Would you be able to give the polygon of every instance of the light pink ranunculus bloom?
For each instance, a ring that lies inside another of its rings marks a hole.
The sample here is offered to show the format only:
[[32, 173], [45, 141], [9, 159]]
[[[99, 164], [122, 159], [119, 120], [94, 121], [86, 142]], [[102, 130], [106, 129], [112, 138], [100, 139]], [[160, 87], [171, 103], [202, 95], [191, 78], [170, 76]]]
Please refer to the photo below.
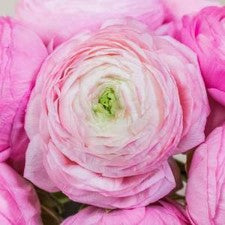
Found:
[[193, 225], [210, 225], [214, 224], [219, 225], [223, 225], [225, 220], [225, 126], [216, 128], [207, 138], [206, 142], [200, 145], [195, 152], [192, 160], [189, 175], [187, 186], [186, 198], [187, 202], [187, 210]]
[[173, 225], [189, 225], [189, 222], [183, 209], [177, 204], [171, 202], [161, 201], [147, 207], [144, 207], [133, 209], [115, 210], [111, 211], [93, 207], [89, 207], [82, 210], [74, 216], [68, 218], [60, 225], [73, 225], [77, 224], [88, 225], [119, 225], [117, 224], [126, 225], [166, 225], [164, 224]]
[[202, 9], [209, 6], [220, 6], [222, 5], [219, 0], [177, 0], [162, 0], [162, 1], [164, 5], [168, 11], [167, 11], [171, 18], [169, 18], [176, 21], [180, 21], [184, 15], [193, 14], [193, 13], [197, 13]]
[[13, 161], [20, 162], [17, 166], [22, 167], [21, 162], [23, 161], [24, 155], [28, 142], [24, 129], [24, 118], [25, 110], [31, 90], [34, 85], [35, 79], [42, 62], [47, 55], [47, 51], [41, 40], [36, 34], [19, 24], [19, 22], [9, 18], [0, 18], [0, 44], [1, 60], [0, 67], [0, 162], [6, 160], [11, 155]]
[[81, 34], [68, 41], [54, 51], [42, 66], [37, 82], [28, 105], [26, 117], [26, 130], [30, 140], [26, 158], [25, 176], [38, 186], [46, 190], [53, 191], [60, 189], [73, 200], [107, 208], [117, 207], [121, 208], [143, 206], [155, 201], [167, 194], [174, 188], [175, 183], [171, 170], [166, 161], [171, 155], [188, 150], [204, 141], [204, 130], [207, 116], [209, 112], [206, 93], [195, 54], [188, 48], [170, 37], [152, 36], [144, 25], [132, 20], [127, 20], [117, 24], [107, 23], [98, 32]]
[[225, 106], [225, 41], [224, 37], [225, 33], [225, 7], [207, 7], [194, 16], [187, 16], [183, 18], [183, 26], [180, 39], [184, 43], [193, 49], [197, 53], [205, 83], [210, 95], [216, 100]]
[[93, 31], [99, 29], [102, 23], [109, 19], [120, 19], [126, 17], [131, 17], [139, 20], [149, 26], [149, 28], [154, 30], [164, 23], [167, 15], [161, 0], [117, 0], [119, 1], [111, 0], [40, 0], [20, 0], [18, 4], [16, 12], [17, 18], [39, 34], [47, 45], [51, 43], [55, 46], [63, 42], [75, 34], [88, 29]]
[[27, 182], [24, 178], [20, 177], [14, 170], [5, 163], [0, 163], [0, 224], [3, 225], [42, 225], [41, 219], [40, 206], [38, 198], [31, 184]]

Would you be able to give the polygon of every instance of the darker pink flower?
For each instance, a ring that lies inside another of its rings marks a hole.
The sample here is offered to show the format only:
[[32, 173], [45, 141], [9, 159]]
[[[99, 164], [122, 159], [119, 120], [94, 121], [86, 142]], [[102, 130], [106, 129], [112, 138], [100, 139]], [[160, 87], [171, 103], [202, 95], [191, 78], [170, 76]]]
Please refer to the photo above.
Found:
[[225, 7], [207, 7], [194, 16], [187, 16], [183, 18], [183, 28], [181, 34], [181, 41], [186, 44], [190, 47], [197, 53], [200, 65], [205, 82], [207, 88], [210, 95], [221, 104], [225, 105], [225, 45], [225, 41], [224, 37], [225, 33]]
[[42, 62], [48, 54], [42, 42], [37, 35], [23, 26], [18, 22], [12, 19], [6, 18], [0, 18], [0, 50], [1, 54], [0, 73], [0, 161], [6, 160], [11, 155], [12, 160], [21, 168], [23, 167], [24, 153], [28, 144], [28, 140], [24, 131], [24, 116], [27, 102], [32, 88], [35, 82], [36, 77]]

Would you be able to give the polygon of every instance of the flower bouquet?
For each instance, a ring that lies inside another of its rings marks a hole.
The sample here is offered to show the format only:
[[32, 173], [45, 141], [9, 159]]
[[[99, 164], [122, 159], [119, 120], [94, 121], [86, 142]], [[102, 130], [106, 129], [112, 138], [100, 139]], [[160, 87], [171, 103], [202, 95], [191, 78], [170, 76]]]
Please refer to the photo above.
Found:
[[225, 225], [225, 51], [225, 8], [221, 2], [214, 0], [124, 0], [117, 1], [106, 0], [18, 0], [15, 15], [11, 17], [0, 17], [0, 206], [0, 225], [176, 225]]

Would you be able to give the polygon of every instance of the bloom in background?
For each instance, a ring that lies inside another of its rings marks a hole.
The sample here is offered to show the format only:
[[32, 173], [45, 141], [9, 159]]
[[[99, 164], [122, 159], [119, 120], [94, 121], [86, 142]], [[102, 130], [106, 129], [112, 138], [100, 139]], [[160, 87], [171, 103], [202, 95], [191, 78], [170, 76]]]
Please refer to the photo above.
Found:
[[209, 109], [205, 89], [200, 73], [196, 57], [190, 49], [171, 38], [160, 36], [151, 36], [144, 25], [132, 20], [125, 20], [115, 24], [109, 21], [97, 33], [85, 33], [75, 37], [57, 48], [43, 64], [30, 100], [26, 116], [26, 131], [31, 141], [28, 148], [26, 159], [25, 177], [29, 179], [38, 186], [49, 191], [61, 190], [72, 199], [76, 201], [108, 208], [118, 207], [119, 208], [144, 206], [159, 199], [170, 192], [175, 186], [173, 175], [166, 161], [171, 155], [188, 150], [204, 141], [204, 131], [206, 119]]
[[24, 152], [27, 146], [28, 142], [24, 129], [24, 117], [26, 105], [32, 88], [41, 64], [47, 54], [46, 48], [39, 37], [31, 31], [26, 28], [13, 19], [5, 18], [0, 18], [0, 50], [1, 54], [0, 73], [0, 162], [6, 160], [9, 156], [11, 154], [12, 161], [20, 162], [17, 166], [23, 168]]
[[183, 16], [188, 14], [197, 13], [202, 9], [208, 6], [221, 6], [221, 4], [219, 0], [188, 0], [188, 2], [185, 0], [162, 0], [162, 1], [164, 5], [167, 10], [169, 18], [175, 21], [179, 22], [182, 18]]
[[40, 214], [40, 207], [38, 199], [35, 192], [30, 184], [21, 177], [12, 169], [8, 165], [4, 163], [0, 163], [0, 203], [1, 201], [0, 208], [0, 220], [2, 225], [32, 225], [42, 225]]
[[204, 79], [210, 95], [221, 104], [225, 105], [225, 41], [224, 37], [225, 33], [225, 7], [207, 7], [194, 16], [187, 16], [183, 18], [183, 26], [180, 39], [181, 41], [189, 46], [197, 53]]
[[63, 222], [62, 225], [72, 225], [76, 224], [89, 225], [116, 225], [120, 224], [127, 225], [145, 225], [149, 224], [160, 225], [166, 224], [177, 225], [189, 225], [188, 220], [182, 208], [177, 204], [170, 203], [165, 201], [161, 201], [148, 207], [136, 208], [137, 209], [117, 210], [109, 211], [102, 209], [91, 207], [84, 209], [74, 216], [70, 217]]
[[93, 31], [99, 29], [102, 23], [108, 19], [120, 19], [126, 17], [131, 17], [139, 20], [148, 25], [150, 29], [155, 29], [162, 25], [166, 18], [167, 14], [160, 0], [121, 0], [119, 1], [111, 0], [41, 0], [20, 0], [17, 9], [17, 18], [27, 25], [36, 32], [37, 32], [47, 45], [51, 42], [54, 42], [53, 45], [57, 45], [68, 39], [73, 35], [88, 29]]
[[208, 137], [205, 143], [201, 144], [195, 152], [192, 161], [189, 173], [189, 179], [188, 179], [186, 196], [187, 204], [187, 211], [193, 224], [204, 225], [208, 225], [215, 224], [220, 225], [224, 224], [225, 218], [225, 127], [219, 127], [212, 132]]

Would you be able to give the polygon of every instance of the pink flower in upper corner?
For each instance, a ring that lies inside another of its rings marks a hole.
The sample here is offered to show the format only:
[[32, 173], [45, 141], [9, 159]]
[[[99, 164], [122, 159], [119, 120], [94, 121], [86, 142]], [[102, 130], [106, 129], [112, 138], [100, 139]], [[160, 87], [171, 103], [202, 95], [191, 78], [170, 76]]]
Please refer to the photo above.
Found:
[[177, 204], [171, 202], [161, 201], [159, 202], [147, 207], [138, 208], [134, 209], [120, 210], [116, 210], [110, 211], [102, 209], [91, 207], [86, 208], [82, 210], [74, 216], [68, 218], [60, 225], [73, 225], [77, 224], [88, 225], [116, 225], [120, 224], [127, 225], [162, 225], [166, 224], [171, 225], [189, 225], [189, 222], [183, 209]]
[[195, 16], [187, 16], [183, 18], [183, 26], [181, 34], [181, 41], [189, 46], [197, 53], [206, 86], [208, 89], [209, 93], [215, 100], [224, 105], [225, 105], [225, 38], [224, 40], [225, 32], [225, 7], [209, 7], [204, 9]]
[[0, 18], [0, 53], [1, 51], [0, 59], [1, 63], [0, 64], [0, 162], [4, 161], [11, 155], [13, 163], [16, 163], [16, 167], [22, 168], [24, 165], [24, 155], [28, 142], [24, 129], [24, 118], [25, 110], [31, 90], [33, 86], [38, 72], [42, 62], [47, 55], [47, 51], [44, 45], [37, 35], [23, 26], [13, 19], [5, 18]]
[[225, 220], [225, 126], [216, 129], [209, 135], [205, 143], [201, 144], [195, 152], [191, 164], [187, 186], [186, 198], [187, 202], [187, 211], [189, 215], [193, 225], [223, 225]]
[[76, 201], [108, 208], [120, 208], [144, 206], [159, 199], [170, 192], [175, 186], [174, 177], [166, 161], [171, 155], [188, 150], [205, 140], [204, 131], [206, 119], [209, 112], [206, 93], [195, 54], [188, 48], [170, 37], [152, 36], [144, 25], [133, 20], [125, 20], [118, 24], [106, 23], [98, 32], [81, 34], [63, 44], [50, 55], [43, 65], [40, 72], [28, 106], [26, 117], [26, 131], [31, 141], [28, 148], [26, 160], [25, 176], [37, 185], [46, 190], [53, 191], [60, 189], [72, 199]]
[[37, 196], [31, 185], [21, 177], [11, 168], [5, 163], [0, 163], [0, 221], [1, 225], [41, 225], [40, 206], [39, 201]]
[[220, 6], [222, 5], [219, 0], [177, 0], [161, 0], [168, 11], [168, 12], [170, 19], [174, 20], [175, 21], [180, 21], [184, 15], [193, 14], [193, 13], [197, 13], [202, 9], [209, 6]]
[[120, 19], [126, 17], [131, 17], [140, 20], [150, 27], [149, 28], [154, 30], [163, 24], [167, 16], [167, 14], [160, 0], [93, 0], [24, 0], [20, 0], [17, 9], [17, 17], [32, 29], [37, 32], [47, 45], [53, 40], [55, 46], [63, 42], [72, 36], [84, 30], [98, 30], [102, 23], [109, 19]]

